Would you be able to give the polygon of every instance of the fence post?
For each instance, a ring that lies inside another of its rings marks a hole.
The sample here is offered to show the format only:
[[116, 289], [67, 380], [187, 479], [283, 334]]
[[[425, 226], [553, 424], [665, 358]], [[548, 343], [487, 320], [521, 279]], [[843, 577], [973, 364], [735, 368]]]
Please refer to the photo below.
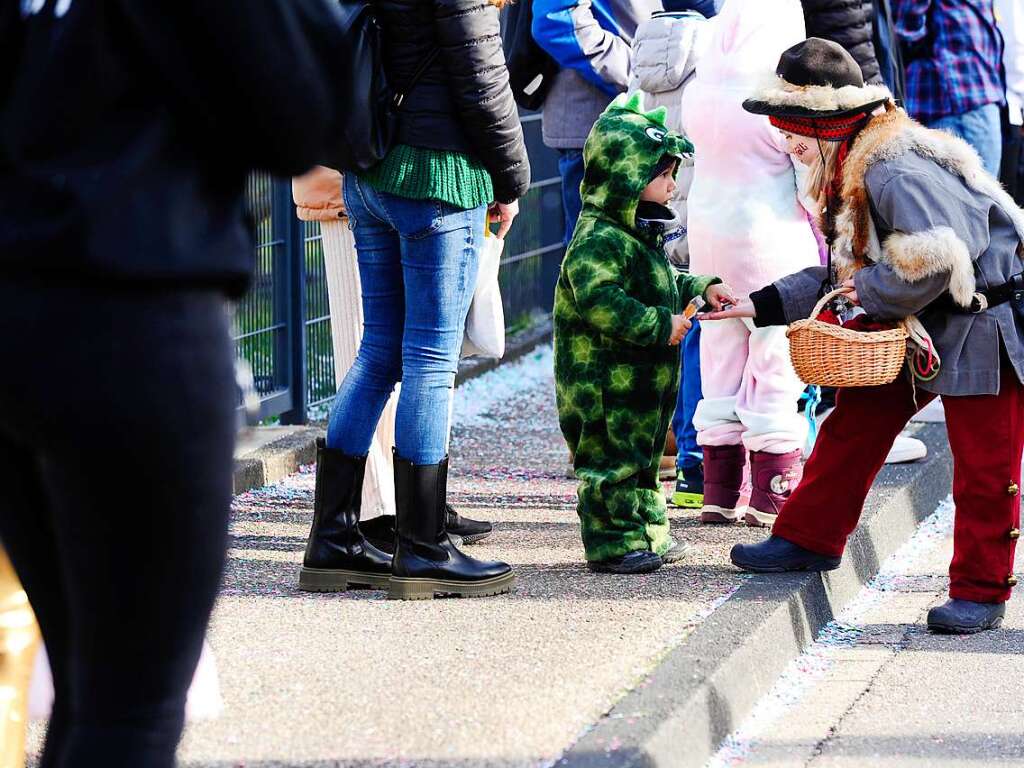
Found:
[[290, 382], [292, 408], [280, 415], [280, 423], [284, 425], [306, 424], [307, 391], [306, 292], [306, 271], [305, 244], [303, 225], [296, 216], [292, 198], [290, 179], [274, 179], [274, 217], [280, 217], [285, 240], [288, 268], [288, 323]]

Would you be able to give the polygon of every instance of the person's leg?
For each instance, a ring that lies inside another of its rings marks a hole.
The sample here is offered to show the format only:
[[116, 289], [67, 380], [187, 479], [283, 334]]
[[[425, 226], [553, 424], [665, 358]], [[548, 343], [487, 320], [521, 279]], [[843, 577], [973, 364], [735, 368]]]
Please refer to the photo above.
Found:
[[740, 389], [749, 351], [749, 330], [742, 320], [725, 320], [703, 325], [700, 349], [701, 380], [703, 396], [695, 411], [693, 422], [697, 432], [697, 441], [703, 451], [704, 488], [701, 521], [707, 523], [732, 523], [742, 515], [740, 504], [746, 455], [742, 443], [743, 426], [736, 411], [737, 395]]
[[682, 427], [676, 429], [679, 461], [678, 466], [684, 470], [702, 462], [702, 452], [697, 440], [697, 432], [693, 421], [696, 410], [703, 397], [702, 390], [700, 351], [701, 346], [702, 324], [695, 320], [693, 326], [682, 343], [683, 373], [681, 379], [681, 388], [682, 414], [678, 417]]
[[935, 397], [919, 388], [915, 405], [912, 385], [903, 374], [895, 382], [882, 386], [839, 389], [836, 408], [823, 425], [812, 453], [804, 468], [802, 480], [789, 498], [774, 524], [772, 534], [821, 555], [841, 556], [847, 539], [856, 526], [869, 490], [894, 440], [919, 407], [923, 407]]
[[956, 506], [953, 559], [950, 568], [950, 598], [987, 603], [1001, 603], [1009, 599], [1020, 518], [1021, 459], [1024, 446], [1024, 389], [1009, 364], [1004, 361], [999, 394], [994, 396], [944, 397], [943, 402], [954, 461], [953, 495]]
[[352, 222], [358, 258], [362, 302], [363, 332], [357, 355], [340, 386], [331, 409], [326, 438], [326, 446], [356, 457], [368, 456], [384, 408], [402, 373], [402, 343], [405, 301], [399, 234], [380, 203], [380, 194], [351, 175], [344, 187], [346, 209]]
[[981, 158], [983, 166], [988, 172], [997, 177], [1000, 169], [1002, 149], [1002, 140], [999, 107], [995, 104], [987, 104], [981, 107], [959, 115], [946, 116], [928, 123], [928, 127], [945, 130], [963, 139], [975, 149]]
[[701, 344], [699, 345], [702, 399], [696, 408], [693, 420], [697, 434], [697, 441], [700, 446], [724, 446], [741, 444], [744, 428], [736, 411], [737, 397], [740, 390], [749, 352], [750, 331], [742, 320], [735, 319], [703, 324]]
[[[637, 483], [638, 511], [645, 521], [651, 551], [659, 555], [664, 555], [673, 545], [667, 516], [666, 503], [659, 476], [659, 469], [661, 457], [661, 447], [673, 415], [676, 398], [676, 386], [670, 386], [662, 393], [656, 431], [652, 441], [653, 451], [647, 466], [642, 468]], [[650, 377], [656, 380], [658, 375]]]
[[[362, 335], [363, 316], [357, 254], [353, 234], [345, 220], [319, 222], [327, 282], [336, 381], [342, 382], [355, 361]], [[398, 399], [392, 394], [382, 414], [367, 458], [362, 497], [362, 520], [381, 514], [394, 515], [394, 478], [390, 454], [394, 437], [394, 412]]]
[[562, 182], [562, 195], [565, 225], [564, 243], [567, 248], [573, 235], [582, 207], [580, 188], [584, 174], [584, 164], [582, 150], [578, 149], [564, 149], [560, 151], [559, 164], [559, 170]]
[[750, 455], [751, 494], [745, 518], [748, 525], [759, 527], [771, 525], [800, 479], [802, 450], [807, 434], [807, 421], [794, 407], [805, 386], [797, 376], [790, 361], [788, 341], [783, 326], [751, 329], [749, 357], [737, 401], [736, 411], [746, 430], [742, 439]]
[[61, 557], [58, 551], [51, 515], [38, 471], [38, 462], [33, 450], [8, 438], [0, 430], [0, 483], [5, 488], [0, 517], [0, 535], [15, 570], [29, 599], [48, 649], [55, 695], [47, 732], [47, 741], [39, 764], [41, 768], [52, 768], [58, 765], [58, 756], [67, 734], [70, 697], [70, 681], [67, 661], [69, 657], [69, 620]]
[[[237, 398], [225, 302], [218, 294], [107, 294], [78, 287], [74, 291], [45, 288], [2, 295], [0, 315], [10, 315], [59, 347], [40, 357], [34, 338], [9, 338], [0, 344], [0, 353], [23, 374], [7, 386], [4, 401], [12, 405], [3, 425], [36, 465], [34, 486], [25, 486], [20, 514], [3, 516], [2, 533], [39, 613], [56, 680], [55, 717], [64, 717], [59, 743], [47, 744], [57, 751], [52, 766], [171, 767], [183, 724], [185, 701], [224, 564]], [[67, 629], [63, 644], [46, 607], [55, 598], [38, 592], [56, 583]], [[25, 515], [52, 519], [52, 533], [26, 531]], [[96, 482], [109, 473], [109, 456], [118, 456], [116, 484]], [[45, 492], [45, 508], [39, 507], [39, 487]], [[33, 566], [25, 564], [30, 556], [44, 558]], [[70, 393], [63, 384], [77, 381]]]
[[447, 455], [454, 386], [467, 315], [475, 287], [479, 255], [484, 233], [485, 212], [483, 207], [466, 211], [456, 209], [444, 203], [415, 201], [388, 195], [383, 199], [390, 218], [401, 233], [402, 269], [406, 294], [402, 359], [402, 385], [396, 418], [396, 444], [399, 455], [416, 465], [437, 464]]

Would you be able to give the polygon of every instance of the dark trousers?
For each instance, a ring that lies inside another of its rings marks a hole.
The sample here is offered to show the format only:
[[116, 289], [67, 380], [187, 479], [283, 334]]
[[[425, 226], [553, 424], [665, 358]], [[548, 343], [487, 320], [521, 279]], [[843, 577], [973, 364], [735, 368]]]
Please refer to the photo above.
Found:
[[[1009, 599], [1020, 510], [1021, 457], [1024, 444], [1024, 389], [1009, 363], [1004, 360], [999, 395], [946, 397], [942, 399], [954, 465], [953, 497], [956, 507], [953, 560], [950, 567], [950, 595], [954, 598], [983, 602], [1002, 602]], [[839, 556], [858, 522], [866, 496], [897, 435], [920, 407], [924, 408], [935, 396], [918, 389], [916, 406], [909, 381], [903, 376], [886, 386], [840, 389], [835, 410], [824, 422], [813, 452], [805, 466], [802, 481], [790, 497], [774, 525], [773, 534], [818, 553]]]
[[0, 281], [0, 535], [37, 615], [52, 666], [56, 696], [41, 768], [170, 768], [182, 729], [184, 705], [223, 568], [230, 497], [235, 405], [232, 352], [223, 298], [214, 292], [133, 293]]

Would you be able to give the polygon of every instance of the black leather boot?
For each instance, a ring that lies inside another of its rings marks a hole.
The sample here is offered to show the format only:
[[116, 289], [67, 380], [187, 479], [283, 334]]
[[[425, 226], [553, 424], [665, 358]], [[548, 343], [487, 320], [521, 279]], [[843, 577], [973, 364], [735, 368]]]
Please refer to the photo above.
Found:
[[473, 544], [483, 540], [489, 536], [493, 530], [492, 524], [488, 522], [475, 520], [461, 515], [450, 504], [446, 504], [445, 512], [446, 516], [446, 531], [453, 536], [459, 536], [465, 544]]
[[445, 529], [448, 458], [435, 465], [415, 465], [396, 454], [394, 458], [396, 493], [397, 533], [389, 596], [396, 599], [432, 599], [437, 593], [467, 597], [496, 595], [509, 591], [514, 581], [514, 573], [509, 565], [501, 562], [477, 560], [461, 553], [451, 541]]
[[299, 588], [306, 591], [329, 592], [345, 591], [350, 586], [384, 589], [388, 586], [392, 558], [368, 542], [359, 529], [362, 490], [366, 459], [350, 456], [339, 450], [327, 448], [322, 438], [317, 440], [317, 462], [313, 521], [299, 578]]
[[[360, 529], [368, 542], [383, 552], [393, 556], [395, 548], [396, 528], [394, 515], [381, 515], [360, 523]], [[463, 545], [463, 540], [452, 532], [449, 527], [448, 534], [454, 545], [458, 547]]]
[[927, 617], [927, 624], [930, 631], [942, 634], [972, 634], [982, 631], [999, 627], [1005, 615], [1005, 603], [983, 603], [958, 599], [950, 599], [945, 603], [929, 610]]

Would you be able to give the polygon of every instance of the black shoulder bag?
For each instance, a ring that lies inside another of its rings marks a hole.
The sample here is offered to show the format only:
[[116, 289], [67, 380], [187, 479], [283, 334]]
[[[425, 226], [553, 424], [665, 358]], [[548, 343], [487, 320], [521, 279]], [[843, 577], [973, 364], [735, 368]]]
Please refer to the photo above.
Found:
[[388, 81], [383, 64], [384, 34], [371, 3], [364, 0], [349, 1], [343, 0], [339, 5], [345, 21], [348, 43], [344, 58], [349, 70], [345, 74], [347, 116], [341, 127], [341, 136], [330, 164], [342, 172], [364, 172], [382, 161], [394, 144], [397, 136], [399, 113], [406, 95], [413, 90], [438, 57], [440, 50], [435, 48], [430, 52], [402, 91], [395, 90]]

